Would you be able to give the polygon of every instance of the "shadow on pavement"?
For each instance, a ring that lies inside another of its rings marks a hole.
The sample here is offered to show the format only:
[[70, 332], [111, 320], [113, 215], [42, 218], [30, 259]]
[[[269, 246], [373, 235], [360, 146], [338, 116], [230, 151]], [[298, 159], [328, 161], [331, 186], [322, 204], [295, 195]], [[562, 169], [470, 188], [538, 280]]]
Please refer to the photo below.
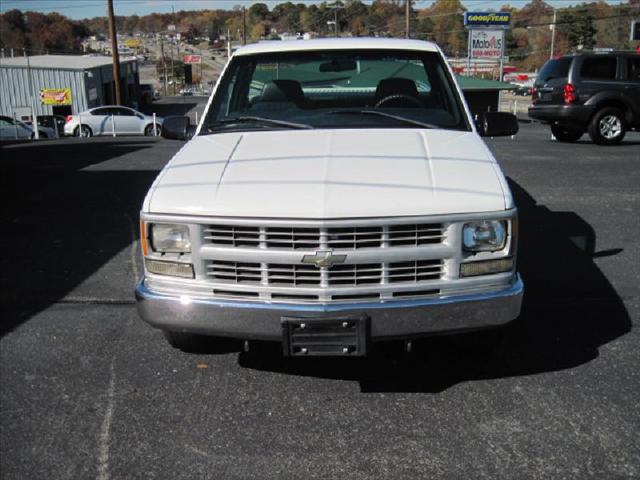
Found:
[[[116, 254], [137, 240], [137, 229], [131, 226], [148, 188], [157, 174], [156, 170], [142, 171], [109, 168], [96, 165], [126, 154], [152, 147], [153, 141], [143, 139], [137, 140], [92, 139], [81, 143], [73, 140], [5, 147], [0, 150], [2, 175], [0, 186], [2, 198], [2, 224], [0, 228], [0, 241], [4, 253], [0, 258], [0, 301], [3, 313], [0, 323], [0, 335], [4, 335], [37, 312], [62, 299], [77, 286], [107, 263]], [[104, 288], [95, 295], [105, 295]], [[122, 275], [132, 275], [130, 269]], [[92, 169], [82, 169], [94, 165]]]
[[554, 212], [539, 204], [517, 183], [509, 181], [519, 209], [520, 227], [519, 269], [525, 281], [525, 295], [521, 316], [507, 327], [500, 347], [489, 353], [473, 346], [482, 339], [481, 333], [464, 334], [464, 342], [447, 336], [434, 337], [414, 342], [414, 352], [406, 356], [400, 343], [381, 344], [375, 353], [366, 359], [283, 359], [279, 344], [262, 343], [252, 351], [240, 354], [239, 361], [242, 366], [262, 370], [343, 380], [358, 381], [364, 392], [439, 392], [464, 381], [533, 374], [561, 370], [585, 363], [597, 357], [599, 347], [627, 333], [631, 326], [629, 315], [622, 301], [607, 279], [592, 260], [594, 256], [616, 255], [621, 249], [595, 252], [596, 236], [591, 226], [574, 212]]

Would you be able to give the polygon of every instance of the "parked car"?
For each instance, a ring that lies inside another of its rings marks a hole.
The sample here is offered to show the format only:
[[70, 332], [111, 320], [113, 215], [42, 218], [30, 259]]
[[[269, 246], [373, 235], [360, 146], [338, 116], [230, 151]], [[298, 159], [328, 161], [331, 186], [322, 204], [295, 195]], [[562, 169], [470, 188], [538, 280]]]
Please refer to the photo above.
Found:
[[[260, 43], [238, 49], [230, 61], [196, 131], [187, 117], [166, 118], [162, 136], [177, 139], [191, 138], [164, 168], [147, 194], [141, 213], [141, 242], [146, 272], [136, 291], [141, 318], [164, 331], [171, 345], [187, 349], [203, 335], [282, 341], [285, 355], [365, 355], [373, 341], [413, 338], [417, 336], [499, 327], [519, 316], [524, 286], [516, 270], [517, 210], [502, 171], [480, 136], [514, 135], [519, 128], [515, 115], [488, 111], [479, 115], [476, 126], [441, 50], [433, 43], [414, 40], [356, 38]], [[499, 338], [492, 330], [484, 339]]]
[[46, 127], [51, 129], [55, 132], [57, 132], [57, 136], [60, 137], [64, 136], [64, 127], [66, 120], [64, 116], [60, 115], [37, 115], [37, 122], [39, 127]]
[[514, 90], [514, 94], [516, 95], [525, 96], [529, 96], [531, 95], [532, 85], [526, 84], [524, 84], [512, 83], [517, 86], [516, 90]]
[[552, 133], [561, 142], [576, 142], [586, 131], [594, 143], [605, 145], [612, 145], [622, 141], [627, 131], [640, 129], [640, 57], [637, 53], [618, 52], [588, 53], [566, 56], [548, 61], [543, 67], [537, 77], [532, 94], [532, 105], [529, 109], [529, 117], [550, 124]]
[[154, 128], [153, 117], [142, 113], [130, 108], [121, 106], [102, 106], [72, 115], [66, 117], [66, 121], [64, 129], [66, 135], [89, 137], [96, 135], [112, 135], [114, 130], [117, 135], [144, 135], [148, 136], [159, 135], [164, 121], [161, 117], [156, 117], [155, 132]]
[[[35, 134], [32, 125], [27, 124], [18, 120], [5, 116], [0, 116], [0, 139], [4, 140], [19, 139], [35, 139]], [[56, 133], [53, 129], [43, 126], [39, 126], [38, 129], [39, 136], [41, 139], [52, 138], [56, 138]]]

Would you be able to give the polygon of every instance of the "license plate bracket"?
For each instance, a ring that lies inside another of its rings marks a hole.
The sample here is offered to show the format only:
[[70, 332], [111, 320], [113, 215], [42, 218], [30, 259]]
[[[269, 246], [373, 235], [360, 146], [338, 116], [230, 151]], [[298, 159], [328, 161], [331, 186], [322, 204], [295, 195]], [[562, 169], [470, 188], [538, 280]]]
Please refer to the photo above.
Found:
[[283, 337], [283, 355], [288, 356], [363, 356], [367, 354], [369, 339], [369, 318], [365, 315], [359, 316], [341, 316], [317, 318], [282, 317], [281, 321]]

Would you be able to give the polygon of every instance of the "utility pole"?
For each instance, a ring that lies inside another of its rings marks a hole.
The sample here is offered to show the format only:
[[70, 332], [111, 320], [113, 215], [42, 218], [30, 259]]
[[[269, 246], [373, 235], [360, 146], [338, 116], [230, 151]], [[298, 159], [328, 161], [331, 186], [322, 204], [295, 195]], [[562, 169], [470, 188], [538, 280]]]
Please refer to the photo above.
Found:
[[121, 104], [120, 69], [117, 40], [116, 27], [114, 15], [113, 0], [108, 0], [108, 17], [109, 29], [111, 37], [112, 51], [114, 84], [115, 104], [120, 106]]
[[411, 4], [411, 0], [405, 0], [405, 38], [410, 38], [410, 24]]
[[246, 11], [245, 6], [242, 6], [242, 44], [246, 46]]
[[557, 11], [555, 7], [553, 10], [553, 19], [551, 27], [552, 32], [551, 43], [550, 59], [553, 59], [554, 55], [555, 36], [556, 30], [556, 19]]
[[170, 46], [171, 58], [171, 70], [173, 90], [173, 96], [175, 96], [176, 92], [176, 83], [175, 72], [174, 61], [173, 48], [173, 44], [172, 42]]
[[164, 36], [163, 34], [160, 38], [160, 45], [162, 62], [163, 72], [163, 96], [166, 97], [167, 95], [167, 74], [166, 61], [164, 49]]
[[32, 121], [32, 125], [33, 129], [34, 139], [39, 140], [39, 130], [37, 121], [37, 117], [35, 103], [35, 99], [33, 89], [33, 84], [30, 66], [29, 55], [28, 57], [26, 49], [23, 49], [23, 54], [27, 61], [27, 69], [29, 88], [30, 95], [31, 99]]
[[334, 10], [334, 29], [335, 37], [338, 37], [338, 9], [342, 9], [346, 7], [339, 5], [337, 2], [332, 5], [328, 7]]

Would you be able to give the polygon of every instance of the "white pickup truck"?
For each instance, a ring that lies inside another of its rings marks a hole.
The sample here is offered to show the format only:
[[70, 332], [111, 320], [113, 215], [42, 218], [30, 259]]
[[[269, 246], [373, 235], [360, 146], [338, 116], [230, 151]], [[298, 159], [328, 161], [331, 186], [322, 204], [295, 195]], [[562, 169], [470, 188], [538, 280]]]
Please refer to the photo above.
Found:
[[365, 355], [373, 342], [501, 326], [519, 316], [524, 285], [516, 271], [517, 211], [504, 175], [480, 136], [514, 135], [518, 128], [514, 115], [488, 112], [473, 120], [441, 50], [433, 43], [411, 40], [357, 38], [258, 43], [238, 49], [228, 63], [197, 127], [190, 125], [187, 117], [165, 118], [163, 137], [189, 140], [160, 173], [147, 194], [141, 213], [141, 241], [146, 273], [135, 291], [141, 318], [164, 331], [172, 345], [183, 348], [200, 335], [282, 341], [284, 355]]

